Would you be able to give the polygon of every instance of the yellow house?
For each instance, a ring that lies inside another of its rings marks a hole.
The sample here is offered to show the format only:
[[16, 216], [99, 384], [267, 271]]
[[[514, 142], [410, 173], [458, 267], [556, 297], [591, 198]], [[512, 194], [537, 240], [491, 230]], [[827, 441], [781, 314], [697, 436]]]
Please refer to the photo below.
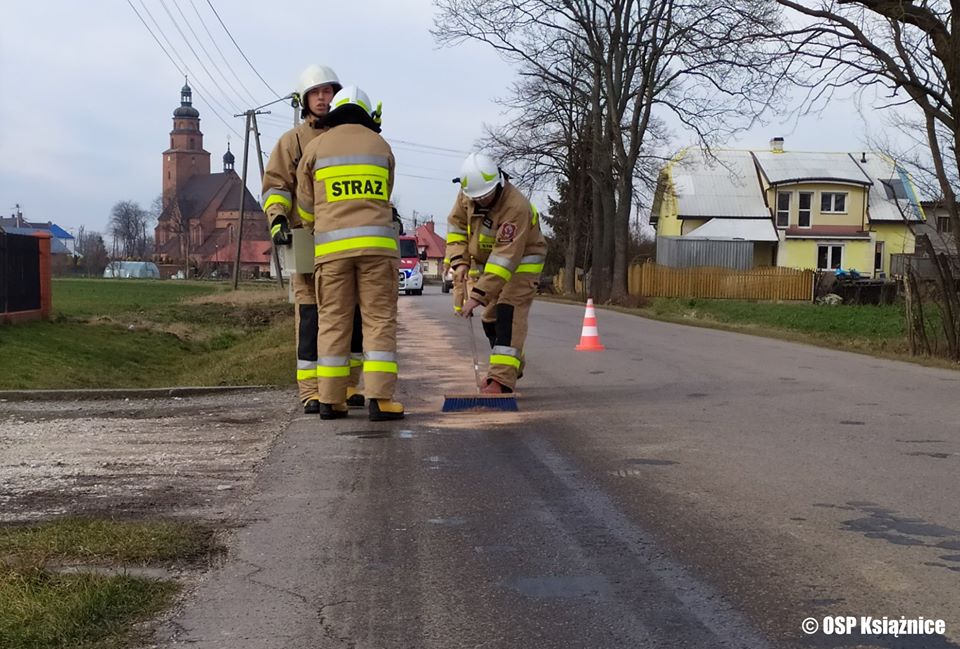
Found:
[[[660, 249], [670, 253], [676, 246], [661, 246], [659, 239], [680, 239], [687, 249], [723, 249], [721, 242], [740, 241], [749, 259], [735, 263], [728, 252], [721, 256], [722, 264], [741, 267], [774, 265], [802, 269], [854, 269], [866, 276], [889, 276], [891, 254], [913, 254], [914, 240], [908, 222], [919, 223], [924, 218], [907, 175], [888, 158], [876, 153], [819, 153], [784, 151], [782, 138], [773, 139], [769, 151], [714, 151], [710, 156], [698, 150], [684, 150], [661, 171], [650, 220], [658, 235], [658, 262]], [[669, 265], [691, 265], [689, 255], [666, 260]], [[700, 259], [711, 256], [701, 250], [693, 257]]]

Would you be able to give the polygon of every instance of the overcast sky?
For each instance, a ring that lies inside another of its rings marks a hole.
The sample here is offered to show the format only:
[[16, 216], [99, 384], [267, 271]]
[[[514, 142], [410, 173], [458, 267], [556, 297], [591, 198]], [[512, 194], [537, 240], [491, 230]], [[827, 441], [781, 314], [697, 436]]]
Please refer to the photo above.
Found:
[[[212, 0], [130, 0], [182, 69], [188, 69], [212, 171], [221, 171], [228, 138], [237, 157], [236, 170], [241, 173], [243, 121], [232, 114], [275, 98], [267, 86], [284, 95], [293, 89], [299, 72], [312, 61], [332, 65], [344, 83], [355, 83], [384, 104], [384, 135], [392, 142], [398, 163], [395, 198], [404, 216], [434, 215], [440, 231], [456, 192], [449, 179], [457, 175], [461, 159], [481, 135], [483, 124], [503, 121], [495, 99], [504, 94], [512, 77], [511, 68], [489, 48], [473, 43], [438, 50], [429, 32], [435, 11], [430, 0], [354, 0], [345, 3], [259, 2]], [[183, 78], [126, 0], [32, 0], [4, 0], [0, 15], [0, 210], [7, 217], [18, 202], [27, 220], [54, 221], [67, 229], [105, 230], [111, 207], [119, 200], [136, 200], [146, 209], [161, 190], [161, 154], [167, 147]], [[731, 145], [746, 148], [764, 148], [771, 136], [786, 136], [788, 149], [855, 152], [863, 149], [867, 130], [851, 103], [839, 104], [830, 116], [756, 128]], [[281, 103], [260, 123], [266, 152], [292, 121], [292, 108]], [[264, 81], [245, 62], [211, 9], [211, 4]], [[259, 172], [251, 157], [248, 185], [259, 198]], [[677, 133], [677, 148], [692, 143], [688, 134]], [[190, 46], [207, 66], [203, 70]]]

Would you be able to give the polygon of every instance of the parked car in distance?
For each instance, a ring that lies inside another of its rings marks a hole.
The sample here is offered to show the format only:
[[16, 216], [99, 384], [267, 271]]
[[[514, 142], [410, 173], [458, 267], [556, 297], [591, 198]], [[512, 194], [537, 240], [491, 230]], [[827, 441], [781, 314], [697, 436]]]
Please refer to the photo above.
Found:
[[408, 295], [422, 295], [423, 289], [423, 276], [420, 262], [425, 258], [425, 254], [421, 254], [418, 248], [416, 237], [410, 236], [399, 236], [400, 256], [398, 290]]

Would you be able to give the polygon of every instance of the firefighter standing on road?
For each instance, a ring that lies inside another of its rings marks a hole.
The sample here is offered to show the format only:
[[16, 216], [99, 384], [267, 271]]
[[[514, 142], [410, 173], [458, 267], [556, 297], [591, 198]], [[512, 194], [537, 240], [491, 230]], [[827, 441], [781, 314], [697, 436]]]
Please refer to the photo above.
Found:
[[[301, 116], [305, 121], [283, 134], [270, 155], [264, 174], [262, 191], [263, 209], [266, 214], [274, 244], [278, 246], [288, 246], [292, 243], [291, 228], [303, 227], [312, 232], [312, 215], [294, 210], [296, 187], [296, 170], [306, 146], [326, 129], [320, 125], [320, 120], [327, 114], [330, 101], [335, 93], [342, 87], [335, 72], [329, 67], [314, 64], [306, 68], [301, 75], [297, 89], [302, 107]], [[314, 414], [319, 412], [317, 380], [317, 294], [313, 274], [290, 273], [295, 305], [295, 326], [297, 350], [297, 376], [299, 397], [305, 413]], [[356, 354], [352, 359], [349, 402], [351, 406], [364, 406], [364, 396], [357, 391], [360, 375], [362, 342], [358, 325], [356, 340], [352, 341], [351, 350]]]
[[547, 247], [541, 231], [538, 211], [521, 192], [510, 183], [493, 160], [482, 153], [471, 153], [463, 163], [460, 179], [461, 188], [448, 219], [447, 254], [454, 272], [454, 285], [465, 283], [473, 261], [480, 265], [481, 273], [471, 287], [459, 315], [470, 318], [476, 308], [483, 307], [482, 325], [492, 347], [488, 374], [480, 391], [489, 394], [506, 393], [514, 391], [523, 360], [523, 346], [527, 332], [529, 312], [544, 264]]
[[363, 330], [363, 374], [371, 421], [401, 419], [404, 415], [403, 405], [393, 400], [397, 377], [396, 335], [398, 290], [399, 246], [389, 201], [394, 179], [395, 160], [389, 144], [379, 134], [380, 128], [368, 96], [355, 86], [342, 89], [332, 100], [331, 108], [322, 125], [330, 128], [307, 146], [298, 168], [298, 210], [313, 217], [315, 244], [315, 275], [320, 299], [317, 368], [321, 419], [333, 419], [347, 416], [346, 391], [350, 365], [349, 350], [355, 305], [359, 304]]

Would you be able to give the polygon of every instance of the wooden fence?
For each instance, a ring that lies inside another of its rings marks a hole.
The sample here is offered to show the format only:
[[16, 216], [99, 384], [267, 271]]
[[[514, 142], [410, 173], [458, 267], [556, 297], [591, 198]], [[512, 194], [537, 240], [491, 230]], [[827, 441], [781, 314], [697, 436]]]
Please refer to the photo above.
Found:
[[[814, 272], [810, 270], [801, 270], [777, 267], [759, 267], [748, 270], [735, 270], [727, 268], [711, 267], [671, 268], [648, 262], [631, 266], [628, 271], [628, 291], [631, 295], [650, 297], [688, 297], [755, 300], [810, 301], [813, 297]], [[562, 288], [562, 270], [555, 280], [555, 285]], [[579, 270], [576, 285], [579, 293], [583, 290]]]

